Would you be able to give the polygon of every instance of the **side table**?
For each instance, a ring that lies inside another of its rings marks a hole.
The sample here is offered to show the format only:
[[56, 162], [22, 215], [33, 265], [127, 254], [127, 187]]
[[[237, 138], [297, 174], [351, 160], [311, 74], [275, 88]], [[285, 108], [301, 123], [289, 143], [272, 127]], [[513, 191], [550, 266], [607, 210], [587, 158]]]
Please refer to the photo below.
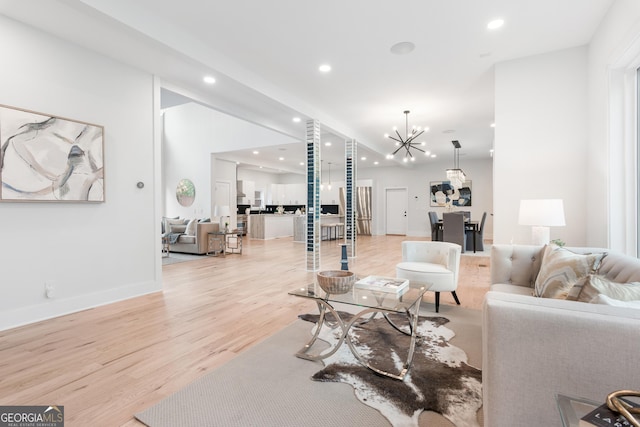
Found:
[[206, 255], [210, 255], [217, 256], [221, 254], [225, 257], [226, 248], [225, 241], [226, 243], [225, 232], [212, 232], [208, 233], [208, 243]]
[[166, 235], [162, 235], [162, 250], [161, 248], [162, 257], [169, 257], [170, 251], [170, 246], [169, 237]]
[[207, 255], [217, 256], [221, 253], [224, 258], [227, 252], [232, 253], [242, 254], [242, 232], [238, 230], [233, 230], [231, 231], [217, 231], [208, 233], [208, 240]]

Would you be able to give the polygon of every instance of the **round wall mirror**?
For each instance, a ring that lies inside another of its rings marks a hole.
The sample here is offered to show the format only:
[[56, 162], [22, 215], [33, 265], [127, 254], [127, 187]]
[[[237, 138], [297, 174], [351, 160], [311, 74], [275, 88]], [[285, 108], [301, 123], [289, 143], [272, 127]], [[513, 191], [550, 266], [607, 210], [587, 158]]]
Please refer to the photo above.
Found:
[[178, 203], [182, 206], [188, 207], [192, 205], [195, 199], [195, 187], [192, 181], [188, 179], [183, 179], [178, 182], [176, 192], [176, 196]]

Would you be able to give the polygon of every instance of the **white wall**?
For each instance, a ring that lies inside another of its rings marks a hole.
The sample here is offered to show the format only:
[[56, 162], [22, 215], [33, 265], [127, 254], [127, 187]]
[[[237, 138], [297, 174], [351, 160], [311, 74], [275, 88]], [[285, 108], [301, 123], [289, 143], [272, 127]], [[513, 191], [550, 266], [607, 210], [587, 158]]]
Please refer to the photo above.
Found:
[[[373, 181], [372, 196], [372, 234], [377, 235], [385, 234], [386, 221], [385, 216], [385, 192], [387, 188], [407, 188], [408, 192], [408, 236], [430, 236], [430, 226], [427, 211], [436, 211], [441, 218], [445, 208], [430, 206], [430, 182], [435, 181], [443, 181], [445, 177], [445, 170], [451, 167], [450, 162], [436, 161], [424, 167], [413, 168], [397, 167], [365, 168], [359, 169], [357, 173], [358, 181], [369, 180]], [[480, 220], [483, 212], [487, 212], [488, 216], [486, 221], [484, 235], [486, 239], [491, 239], [493, 232], [493, 222], [491, 214], [493, 209], [492, 176], [492, 160], [488, 158], [484, 160], [461, 160], [461, 166], [468, 178], [472, 183], [472, 207], [457, 209], [471, 211], [472, 219]]]
[[[106, 202], [98, 204], [67, 203], [0, 203], [0, 294], [0, 330], [27, 323], [146, 293], [160, 290], [159, 224], [154, 217], [155, 194], [154, 177], [154, 124], [152, 110], [154, 90], [153, 77], [0, 16], [0, 49], [3, 54], [3, 65], [0, 69], [0, 91], [2, 104], [103, 125], [105, 130], [105, 180]], [[44, 291], [45, 281], [55, 284], [55, 299], [46, 299]], [[136, 187], [138, 180], [145, 183], [143, 190]]]
[[629, 64], [625, 56], [633, 46], [637, 46], [640, 33], [640, 2], [636, 0], [617, 0], [612, 6], [593, 38], [589, 48], [588, 70], [589, 74], [588, 86], [589, 96], [589, 129], [590, 133], [587, 182], [589, 190], [586, 214], [588, 224], [586, 232], [588, 246], [603, 246], [629, 253], [635, 254], [635, 248], [628, 248], [623, 235], [629, 232], [622, 226], [629, 220], [634, 220], [634, 200], [630, 200], [626, 197], [621, 197], [625, 184], [633, 184], [624, 180], [628, 172], [624, 149], [614, 135], [622, 137], [623, 129], [617, 129], [621, 122], [619, 117], [609, 117], [609, 111], [612, 106], [610, 95], [612, 88], [610, 81], [611, 73]]
[[587, 107], [587, 50], [585, 46], [497, 64], [495, 74], [495, 113], [494, 176], [494, 242], [531, 244], [531, 227], [517, 225], [520, 199], [557, 198], [563, 199], [567, 226], [551, 228], [551, 239], [560, 238], [572, 247], [587, 244], [586, 234], [587, 230], [586, 213], [588, 207], [587, 178], [589, 173], [587, 159], [588, 136]]
[[[261, 146], [288, 143], [291, 139], [273, 131], [195, 103], [188, 103], [164, 110], [163, 170], [165, 202], [164, 215], [191, 218], [196, 217], [200, 218], [213, 216], [211, 192], [212, 177], [216, 172], [212, 170], [210, 155], [243, 147]], [[192, 179], [196, 187], [196, 198], [194, 204], [186, 209], [177, 203], [175, 192], [177, 184], [182, 177]], [[235, 167], [233, 174], [227, 172], [217, 178], [232, 181], [236, 180]], [[234, 181], [232, 186], [234, 199], [236, 186]]]
[[[204, 218], [212, 216], [210, 156], [212, 141], [211, 135], [213, 126], [208, 111], [195, 103], [189, 103], [164, 110], [163, 155], [164, 198], [165, 202], [164, 215], [170, 217], [180, 216], [182, 218]], [[188, 207], [181, 206], [178, 202], [176, 196], [177, 183], [184, 178], [192, 180], [196, 189], [196, 196], [193, 204]]]

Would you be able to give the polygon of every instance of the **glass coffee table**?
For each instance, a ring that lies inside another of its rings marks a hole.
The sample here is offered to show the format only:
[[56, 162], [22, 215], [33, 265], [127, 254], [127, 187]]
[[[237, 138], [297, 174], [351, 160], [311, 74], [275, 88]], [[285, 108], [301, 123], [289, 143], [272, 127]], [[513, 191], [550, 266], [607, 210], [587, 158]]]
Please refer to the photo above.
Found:
[[[400, 380], [404, 379], [411, 365], [415, 348], [416, 330], [420, 305], [423, 295], [428, 289], [428, 284], [418, 288], [407, 287], [402, 293], [393, 293], [374, 291], [354, 287], [351, 291], [345, 294], [328, 294], [321, 289], [317, 283], [313, 283], [289, 292], [290, 295], [314, 300], [318, 306], [319, 314], [318, 325], [310, 341], [300, 350], [296, 353], [297, 357], [309, 360], [322, 360], [334, 354], [345, 341], [352, 353], [361, 364], [379, 374]], [[406, 358], [399, 373], [388, 372], [374, 367], [362, 356], [358, 352], [351, 340], [349, 331], [353, 325], [366, 323], [374, 318], [379, 312], [393, 328], [400, 333], [410, 336], [410, 342]], [[340, 327], [342, 331], [341, 336], [335, 346], [320, 353], [311, 354], [310, 350], [316, 341], [323, 327], [335, 328]], [[341, 318], [340, 314], [334, 307], [335, 302], [363, 308], [347, 322]], [[387, 316], [391, 313], [406, 315], [409, 325], [409, 331], [404, 330], [399, 327]], [[327, 320], [327, 312], [331, 313], [334, 320]], [[362, 317], [368, 315], [367, 319]]]

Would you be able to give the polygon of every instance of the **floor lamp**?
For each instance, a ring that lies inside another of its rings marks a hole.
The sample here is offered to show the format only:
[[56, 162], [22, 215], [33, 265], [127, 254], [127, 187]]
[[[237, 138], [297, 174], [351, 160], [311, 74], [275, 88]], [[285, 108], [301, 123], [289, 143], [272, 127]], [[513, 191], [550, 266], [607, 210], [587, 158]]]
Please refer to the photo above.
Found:
[[532, 244], [537, 245], [544, 245], [549, 243], [550, 239], [550, 226], [565, 226], [565, 219], [562, 199], [535, 199], [533, 200], [521, 200], [520, 204], [519, 219], [519, 225], [525, 225], [532, 226]]

